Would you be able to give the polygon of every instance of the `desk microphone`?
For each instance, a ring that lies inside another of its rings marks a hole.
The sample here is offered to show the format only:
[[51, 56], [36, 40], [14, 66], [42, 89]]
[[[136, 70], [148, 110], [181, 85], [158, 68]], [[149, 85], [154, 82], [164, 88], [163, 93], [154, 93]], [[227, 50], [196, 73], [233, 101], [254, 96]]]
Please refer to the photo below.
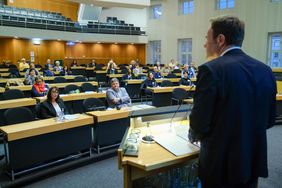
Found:
[[[172, 123], [175, 116], [177, 112], [178, 113], [179, 110], [183, 103], [183, 100], [181, 100], [181, 102], [178, 107], [176, 111], [174, 113], [171, 119], [170, 124], [170, 130], [172, 127]], [[196, 85], [192, 85], [187, 92], [190, 92], [195, 86]]]

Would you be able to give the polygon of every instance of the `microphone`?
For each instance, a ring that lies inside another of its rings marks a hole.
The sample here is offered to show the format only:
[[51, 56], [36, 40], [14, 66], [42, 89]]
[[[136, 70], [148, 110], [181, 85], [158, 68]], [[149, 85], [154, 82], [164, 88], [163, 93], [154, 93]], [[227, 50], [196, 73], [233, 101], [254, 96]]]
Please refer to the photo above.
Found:
[[179, 110], [183, 103], [183, 101], [181, 101], [181, 102], [177, 109], [174, 113], [171, 119], [170, 124], [170, 130], [172, 127], [172, 123], [174, 118], [176, 114], [176, 112], [177, 114]]

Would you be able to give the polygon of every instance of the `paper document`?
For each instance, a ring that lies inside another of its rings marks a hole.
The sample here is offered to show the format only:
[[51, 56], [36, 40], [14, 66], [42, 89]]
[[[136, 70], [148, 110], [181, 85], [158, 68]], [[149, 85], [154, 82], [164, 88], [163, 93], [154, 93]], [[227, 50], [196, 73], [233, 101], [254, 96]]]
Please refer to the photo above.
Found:
[[78, 118], [78, 116], [76, 115], [66, 115], [63, 117], [67, 120], [73, 120]]
[[176, 156], [186, 155], [187, 154], [192, 153], [200, 149], [195, 146], [194, 146], [179, 136], [173, 133], [167, 133], [169, 134], [165, 134], [159, 135], [154, 137], [154, 140], [163, 147]]

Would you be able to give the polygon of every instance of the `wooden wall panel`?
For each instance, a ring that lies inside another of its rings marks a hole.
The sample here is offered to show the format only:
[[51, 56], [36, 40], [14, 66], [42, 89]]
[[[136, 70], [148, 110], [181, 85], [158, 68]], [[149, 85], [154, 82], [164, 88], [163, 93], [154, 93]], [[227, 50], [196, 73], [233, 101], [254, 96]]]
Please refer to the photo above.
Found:
[[142, 64], [145, 64], [145, 56], [146, 58], [145, 49], [145, 44], [133, 44], [135, 45], [127, 44], [97, 44], [87, 43], [83, 43], [81, 44], [77, 44], [74, 46], [67, 46], [66, 49], [66, 56], [68, 60], [68, 62], [70, 62], [74, 59], [78, 59], [77, 60], [80, 65], [82, 62], [86, 64], [85, 59], [89, 59], [88, 60], [87, 64], [92, 59], [96, 59], [97, 63], [101, 63], [106, 64], [111, 58], [118, 64], [128, 63], [133, 59], [139, 59]]
[[15, 39], [10, 39], [0, 38], [0, 61], [9, 60], [13, 63], [16, 64], [18, 59], [25, 58], [26, 60], [30, 60], [30, 55], [31, 51], [34, 52], [35, 62], [37, 64], [45, 65], [47, 59], [50, 58], [53, 62], [53, 60], [60, 59], [64, 60], [65, 56], [65, 42], [53, 41], [42, 41], [40, 45], [34, 45], [31, 40]]
[[117, 64], [128, 63], [133, 59], [139, 59], [142, 64], [145, 64], [145, 59], [146, 55], [145, 48], [145, 44], [137, 44], [133, 45], [129, 44], [109, 44], [79, 43], [74, 46], [66, 46], [66, 43], [63, 41], [41, 41], [41, 45], [34, 45], [31, 40], [19, 39], [14, 39], [0, 38], [0, 62], [4, 61], [9, 60], [16, 65], [18, 59], [25, 58], [26, 60], [30, 60], [30, 53], [34, 51], [35, 63], [38, 64], [44, 65], [47, 59], [51, 59], [52, 61], [60, 59], [65, 61], [65, 65], [70, 65], [75, 58], [78, 62], [78, 64], [86, 64], [90, 63], [91, 59], [95, 59], [99, 63], [107, 64], [111, 57]]
[[72, 2], [64, 0], [14, 0], [13, 3], [7, 1], [7, 5], [22, 8], [29, 8], [39, 10], [49, 11], [52, 12], [56, 12], [60, 13], [66, 17], [69, 18], [74, 21], [77, 21], [78, 12], [79, 8], [79, 4], [77, 3]]

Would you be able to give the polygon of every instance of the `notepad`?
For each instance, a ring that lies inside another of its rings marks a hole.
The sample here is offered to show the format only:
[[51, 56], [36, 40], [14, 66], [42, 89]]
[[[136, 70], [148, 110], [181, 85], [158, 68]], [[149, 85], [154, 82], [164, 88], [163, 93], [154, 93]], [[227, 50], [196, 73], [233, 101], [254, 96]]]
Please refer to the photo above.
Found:
[[197, 150], [196, 146], [194, 146], [189, 143], [185, 140], [179, 136], [173, 133], [167, 133], [169, 134], [165, 134], [159, 135], [154, 137], [154, 140], [160, 145], [176, 156], [179, 156], [188, 154], [194, 152]]

